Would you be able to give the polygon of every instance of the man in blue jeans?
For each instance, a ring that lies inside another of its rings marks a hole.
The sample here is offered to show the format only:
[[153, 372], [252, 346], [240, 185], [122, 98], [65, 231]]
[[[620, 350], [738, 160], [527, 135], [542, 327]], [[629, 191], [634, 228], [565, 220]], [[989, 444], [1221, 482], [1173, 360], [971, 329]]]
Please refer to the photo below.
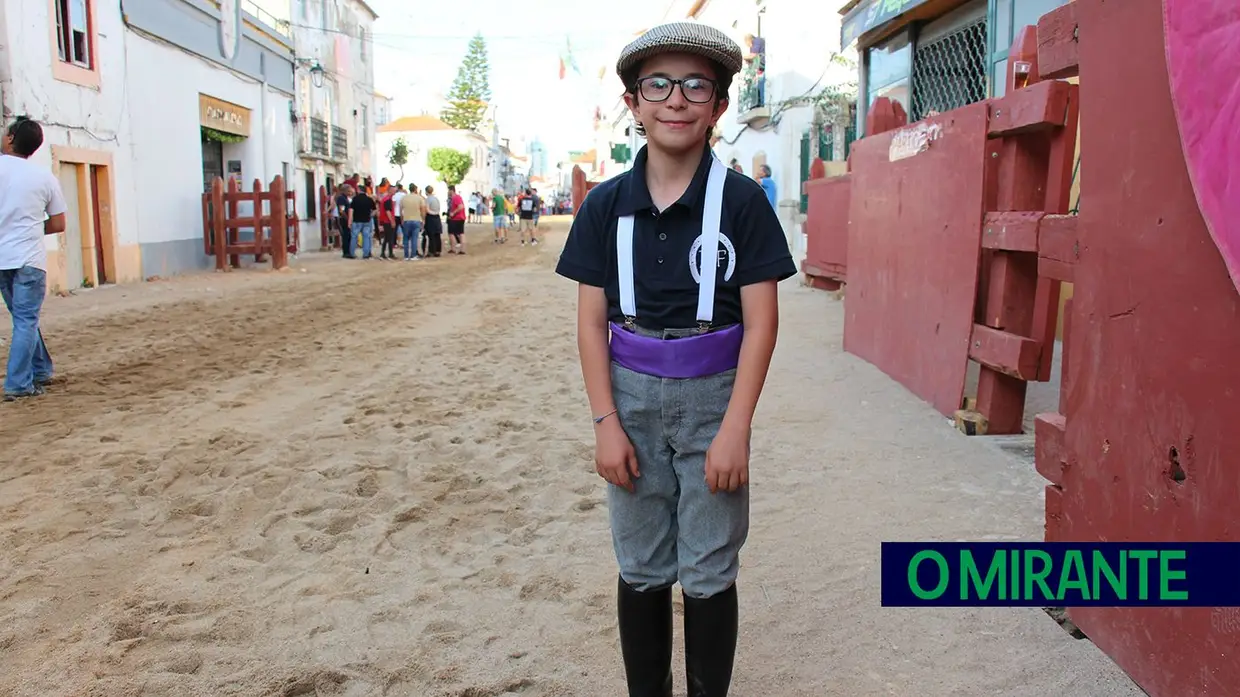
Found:
[[364, 259], [370, 259], [372, 251], [373, 217], [377, 208], [377, 203], [369, 196], [369, 187], [363, 184], [359, 186], [356, 194], [351, 201], [349, 212], [350, 230], [354, 240], [354, 254], [356, 254], [357, 239], [359, 235]]
[[28, 160], [43, 144], [43, 134], [39, 123], [24, 117], [18, 117], [7, 129], [0, 144], [0, 286], [0, 293], [12, 318], [12, 338], [3, 387], [4, 401], [39, 395], [52, 378], [53, 366], [39, 328], [39, 318], [47, 286], [46, 276], [47, 258], [44, 236], [65, 231], [66, 205], [56, 179], [49, 171]]

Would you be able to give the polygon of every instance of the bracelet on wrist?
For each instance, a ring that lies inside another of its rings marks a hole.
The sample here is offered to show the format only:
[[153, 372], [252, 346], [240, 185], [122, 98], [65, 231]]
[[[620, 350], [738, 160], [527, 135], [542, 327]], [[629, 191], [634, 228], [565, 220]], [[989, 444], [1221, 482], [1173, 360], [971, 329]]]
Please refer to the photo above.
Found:
[[595, 417], [592, 420], [595, 425], [602, 423], [605, 419], [617, 413], [618, 409], [613, 409], [613, 410], [601, 416]]

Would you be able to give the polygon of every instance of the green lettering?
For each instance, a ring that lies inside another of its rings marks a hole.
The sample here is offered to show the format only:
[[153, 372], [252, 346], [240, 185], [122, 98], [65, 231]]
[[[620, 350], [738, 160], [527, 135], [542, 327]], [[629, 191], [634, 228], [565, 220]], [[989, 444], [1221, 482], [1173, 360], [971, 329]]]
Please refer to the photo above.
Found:
[[[923, 550], [914, 555], [910, 561], [908, 569], [908, 581], [910, 590], [921, 600], [931, 600], [939, 598], [948, 587], [950, 575], [946, 559], [939, 552], [932, 550]], [[932, 591], [926, 591], [920, 584], [918, 580], [918, 569], [921, 562], [928, 559], [933, 561], [939, 566], [939, 582]]]
[[[1026, 549], [1024, 557], [1025, 574], [1024, 591], [1024, 598], [1029, 599], [1033, 598], [1033, 587], [1036, 583], [1041, 589], [1043, 598], [1049, 600], [1056, 597], [1044, 580], [1051, 572], [1051, 558], [1049, 554], [1041, 550], [1033, 549]], [[1033, 560], [1039, 560], [1043, 567], [1039, 570], [1033, 570]]]
[[1101, 550], [1094, 550], [1092, 557], [1092, 573], [1093, 598], [1102, 599], [1101, 576], [1105, 576], [1115, 595], [1118, 600], [1127, 600], [1127, 552], [1120, 551], [1119, 570], [1118, 578], [1104, 554]]
[[1164, 550], [1159, 553], [1160, 569], [1160, 587], [1159, 600], [1168, 600], [1186, 601], [1188, 597], [1188, 591], [1172, 591], [1169, 587], [1170, 580], [1186, 580], [1186, 570], [1171, 570], [1168, 565], [1171, 559], [1184, 560], [1187, 556], [1185, 550]]
[[998, 550], [992, 558], [984, 582], [980, 577], [978, 568], [971, 552], [966, 549], [961, 551], [961, 572], [960, 599], [965, 600], [969, 598], [969, 591], [970, 587], [976, 590], [976, 597], [980, 600], [986, 600], [990, 594], [992, 585], [998, 580], [998, 589], [999, 599], [1004, 600], [1007, 562], [1005, 550]]
[[1064, 564], [1061, 572], [1059, 581], [1057, 599], [1061, 601], [1065, 599], [1066, 592], [1070, 589], [1080, 592], [1080, 600], [1090, 600], [1090, 593], [1082, 555], [1079, 550], [1068, 550], [1065, 555]]
[[1001, 596], [1000, 599], [1007, 599], [1015, 600], [1020, 598], [1020, 576], [1021, 566], [1020, 562], [1021, 556], [1019, 550], [1013, 550], [1009, 558], [1010, 564], [1010, 591], [1007, 598]]
[[1130, 550], [1128, 553], [1129, 558], [1139, 560], [1138, 587], [1138, 598], [1142, 600], [1149, 599], [1149, 563], [1157, 556], [1157, 552], [1150, 550]]

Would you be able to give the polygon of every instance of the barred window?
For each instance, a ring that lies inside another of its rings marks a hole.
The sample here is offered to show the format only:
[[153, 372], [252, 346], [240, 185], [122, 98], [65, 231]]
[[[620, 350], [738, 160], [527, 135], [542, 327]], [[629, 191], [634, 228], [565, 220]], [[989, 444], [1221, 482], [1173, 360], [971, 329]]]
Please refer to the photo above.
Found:
[[922, 120], [932, 111], [944, 112], [987, 99], [987, 34], [986, 19], [982, 18], [944, 36], [917, 46], [913, 60], [913, 88], [911, 121]]

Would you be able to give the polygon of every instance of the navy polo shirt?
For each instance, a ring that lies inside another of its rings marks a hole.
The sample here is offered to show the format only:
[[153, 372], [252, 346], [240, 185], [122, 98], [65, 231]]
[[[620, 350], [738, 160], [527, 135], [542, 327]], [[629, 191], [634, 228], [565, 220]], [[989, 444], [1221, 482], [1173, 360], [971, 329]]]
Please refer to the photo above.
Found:
[[[616, 243], [618, 220], [622, 215], [634, 214], [634, 282], [637, 324], [654, 331], [697, 327], [698, 281], [701, 260], [700, 241], [707, 180], [713, 157], [710, 147], [704, 147], [701, 162], [692, 181], [680, 199], [660, 213], [654, 206], [646, 182], [646, 147], [641, 148], [630, 170], [599, 184], [589, 192], [576, 215], [555, 272], [583, 284], [604, 288], [608, 302], [610, 322], [624, 322], [620, 307]], [[729, 168], [724, 183], [713, 326], [742, 323], [740, 287], [771, 280], [781, 281], [796, 274], [796, 267], [779, 221], [759, 182]]]

